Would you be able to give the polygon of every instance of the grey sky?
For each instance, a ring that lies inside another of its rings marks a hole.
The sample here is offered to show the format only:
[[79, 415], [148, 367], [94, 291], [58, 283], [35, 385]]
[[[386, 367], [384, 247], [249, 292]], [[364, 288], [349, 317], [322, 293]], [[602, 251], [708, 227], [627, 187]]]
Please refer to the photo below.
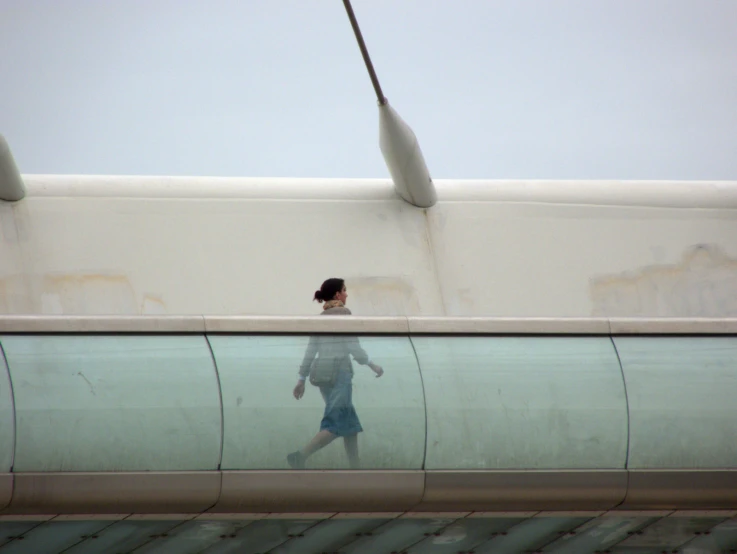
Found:
[[[336, 177], [388, 177], [378, 146], [378, 115], [372, 89], [340, 0], [0, 0], [0, 132], [6, 136], [23, 173], [77, 173]], [[386, 96], [417, 135], [434, 178], [502, 178], [737, 179], [737, 0], [352, 0]]]

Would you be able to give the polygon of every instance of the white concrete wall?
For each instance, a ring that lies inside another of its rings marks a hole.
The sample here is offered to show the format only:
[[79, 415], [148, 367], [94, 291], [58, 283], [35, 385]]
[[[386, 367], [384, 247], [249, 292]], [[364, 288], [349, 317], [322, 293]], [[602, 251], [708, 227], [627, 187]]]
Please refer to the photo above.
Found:
[[610, 316], [737, 316], [737, 183], [436, 181], [439, 204], [426, 211], [408, 205], [394, 195], [390, 182], [379, 180], [239, 179], [141, 177], [24, 176], [29, 196], [17, 203], [0, 203], [0, 313], [22, 314], [314, 314], [320, 307], [310, 301], [313, 292], [327, 276], [345, 277], [349, 290], [349, 306], [359, 315]]

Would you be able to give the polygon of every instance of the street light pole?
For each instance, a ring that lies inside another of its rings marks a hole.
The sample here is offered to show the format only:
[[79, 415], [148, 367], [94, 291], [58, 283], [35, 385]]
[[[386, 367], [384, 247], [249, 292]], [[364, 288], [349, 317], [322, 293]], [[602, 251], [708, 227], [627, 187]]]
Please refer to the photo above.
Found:
[[386, 164], [394, 183], [395, 189], [399, 196], [412, 205], [424, 208], [432, 207], [437, 201], [435, 188], [415, 134], [409, 126], [389, 104], [381, 88], [351, 4], [349, 0], [343, 0], [343, 2], [376, 94], [379, 107], [379, 145]]
[[26, 189], [22, 178], [14, 159], [9, 146], [4, 137], [0, 134], [0, 201], [14, 202], [23, 199], [26, 194]]
[[351, 5], [350, 0], [342, 0], [347, 13], [357, 41], [376, 94], [379, 105], [381, 106], [387, 103], [387, 101], [383, 94], [379, 81], [372, 63], [355, 15]]

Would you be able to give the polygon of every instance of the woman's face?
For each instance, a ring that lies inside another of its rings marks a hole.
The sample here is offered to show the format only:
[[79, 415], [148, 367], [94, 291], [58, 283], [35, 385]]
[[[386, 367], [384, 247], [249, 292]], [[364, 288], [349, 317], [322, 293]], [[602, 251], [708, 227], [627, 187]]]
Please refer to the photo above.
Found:
[[335, 295], [335, 299], [340, 301], [344, 303], [344, 305], [347, 301], [347, 290], [345, 286], [343, 286], [342, 290]]

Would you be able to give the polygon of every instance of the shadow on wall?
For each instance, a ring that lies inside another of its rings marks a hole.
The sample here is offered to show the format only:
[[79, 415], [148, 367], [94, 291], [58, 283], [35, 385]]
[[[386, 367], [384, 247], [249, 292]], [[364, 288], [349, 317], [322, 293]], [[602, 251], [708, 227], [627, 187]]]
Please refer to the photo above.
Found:
[[729, 258], [719, 245], [705, 244], [692, 247], [685, 251], [681, 263], [670, 265], [663, 264], [646, 266], [637, 270], [590, 279], [590, 290], [593, 306], [593, 316], [604, 317], [737, 317], [737, 259]]

